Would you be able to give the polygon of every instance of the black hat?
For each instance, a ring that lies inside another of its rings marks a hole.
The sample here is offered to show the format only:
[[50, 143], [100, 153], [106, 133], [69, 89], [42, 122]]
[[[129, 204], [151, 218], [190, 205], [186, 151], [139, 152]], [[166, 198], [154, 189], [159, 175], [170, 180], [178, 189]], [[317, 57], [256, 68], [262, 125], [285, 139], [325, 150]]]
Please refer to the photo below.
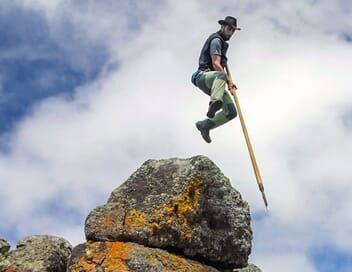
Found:
[[237, 19], [231, 16], [225, 16], [227, 17], [223, 20], [219, 20], [218, 23], [221, 25], [229, 25], [235, 29], [237, 30], [241, 30], [241, 28], [238, 28], [237, 25]]

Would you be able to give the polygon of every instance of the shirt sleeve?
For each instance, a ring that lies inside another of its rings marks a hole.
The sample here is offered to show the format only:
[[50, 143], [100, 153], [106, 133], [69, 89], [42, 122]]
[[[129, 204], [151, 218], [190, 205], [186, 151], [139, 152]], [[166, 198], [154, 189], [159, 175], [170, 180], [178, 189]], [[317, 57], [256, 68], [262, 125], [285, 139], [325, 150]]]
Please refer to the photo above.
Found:
[[216, 38], [212, 40], [210, 44], [210, 55], [217, 55], [221, 56], [221, 42], [219, 38]]

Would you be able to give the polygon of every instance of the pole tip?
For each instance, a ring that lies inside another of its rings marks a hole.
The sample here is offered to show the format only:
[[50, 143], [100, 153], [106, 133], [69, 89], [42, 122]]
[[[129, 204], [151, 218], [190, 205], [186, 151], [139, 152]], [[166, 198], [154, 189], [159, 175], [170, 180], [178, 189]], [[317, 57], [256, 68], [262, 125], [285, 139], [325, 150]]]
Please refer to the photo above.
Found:
[[262, 195], [266, 209], [268, 209], [268, 203], [264, 192], [262, 190]]

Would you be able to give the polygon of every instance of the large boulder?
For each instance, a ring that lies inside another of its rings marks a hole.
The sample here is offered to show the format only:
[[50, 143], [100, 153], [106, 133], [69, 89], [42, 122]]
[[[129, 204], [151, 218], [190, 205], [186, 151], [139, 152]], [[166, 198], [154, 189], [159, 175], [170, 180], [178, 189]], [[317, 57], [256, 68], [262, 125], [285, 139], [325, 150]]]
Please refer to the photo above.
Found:
[[242, 200], [241, 195], [231, 185], [229, 180], [211, 160], [203, 156], [196, 156], [189, 159], [148, 160], [124, 183], [112, 192], [107, 204], [98, 207], [90, 213], [86, 220], [85, 230], [87, 239], [94, 241], [129, 241], [152, 247], [164, 248], [196, 260], [203, 261], [217, 268], [237, 268], [246, 267], [251, 248], [252, 232], [250, 226], [250, 216], [248, 204]]
[[69, 258], [71, 253], [72, 247], [65, 239], [57, 237], [44, 235], [36, 235], [25, 238], [18, 243], [16, 250], [10, 252], [6, 259], [0, 267], [0, 271], [9, 272], [41, 272], [45, 271], [56, 272], [65, 272]]
[[218, 270], [195, 261], [186, 259], [161, 249], [149, 248], [138, 244], [126, 242], [110, 242], [89, 242], [80, 245], [74, 248], [68, 267], [68, 272], [102, 272], [106, 271], [127, 272], [162, 272], [167, 271], [182, 272], [186, 272], [190, 271], [195, 272], [218, 272]]

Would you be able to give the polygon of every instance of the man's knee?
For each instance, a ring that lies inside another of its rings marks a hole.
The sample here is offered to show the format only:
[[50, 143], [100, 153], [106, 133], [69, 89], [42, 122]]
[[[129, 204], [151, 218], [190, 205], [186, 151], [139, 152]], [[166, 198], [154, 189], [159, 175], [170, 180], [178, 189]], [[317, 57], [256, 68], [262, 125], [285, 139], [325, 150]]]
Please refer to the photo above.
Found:
[[227, 81], [227, 74], [225, 72], [221, 71], [216, 71], [216, 73], [215, 74], [218, 79], [223, 79], [221, 80]]
[[229, 120], [233, 119], [237, 116], [237, 112], [235, 107], [234, 104], [227, 104], [227, 105], [228, 114], [226, 116]]

